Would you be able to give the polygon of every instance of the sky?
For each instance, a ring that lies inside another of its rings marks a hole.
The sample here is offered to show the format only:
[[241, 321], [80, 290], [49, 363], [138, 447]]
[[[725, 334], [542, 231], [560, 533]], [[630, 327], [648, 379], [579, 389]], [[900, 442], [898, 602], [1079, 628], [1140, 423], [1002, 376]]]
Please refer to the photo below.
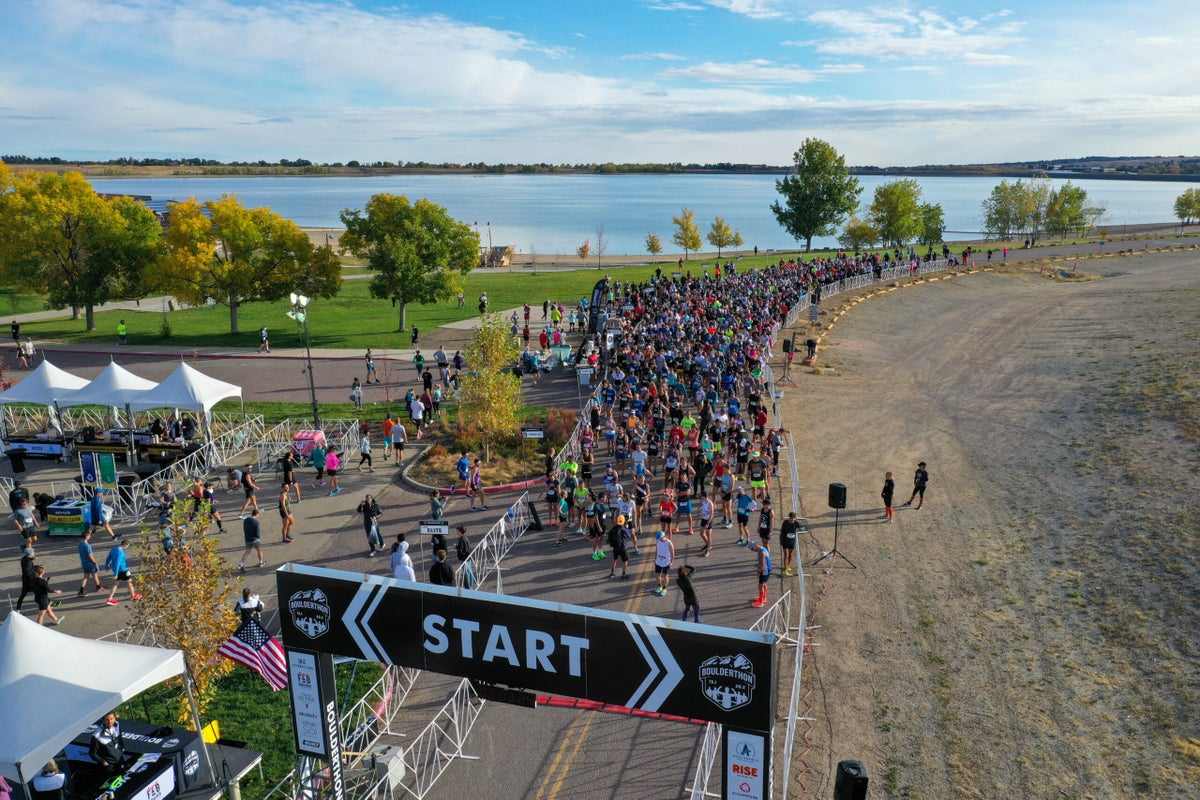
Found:
[[1063, 159], [1091, 155], [1199, 155], [1200, 142], [1200, 17], [1193, 0], [966, 0], [936, 3], [766, 0], [649, 0], [454, 2], [163, 0], [0, 0], [0, 153], [78, 159], [193, 157], [248, 161], [306, 158], [315, 162], [550, 163], [650, 162], [788, 164], [805, 137], [826, 139], [855, 167]]

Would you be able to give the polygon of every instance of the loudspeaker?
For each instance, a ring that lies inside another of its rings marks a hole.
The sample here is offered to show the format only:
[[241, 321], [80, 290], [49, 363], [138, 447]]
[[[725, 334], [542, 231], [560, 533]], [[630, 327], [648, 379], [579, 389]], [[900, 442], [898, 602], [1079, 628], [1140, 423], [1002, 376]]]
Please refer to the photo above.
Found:
[[861, 762], [856, 760], [847, 760], [837, 763], [834, 800], [865, 800], [867, 796], [868, 780], [867, 770]]
[[846, 509], [847, 487], [842, 483], [830, 483], [828, 493], [828, 504], [830, 508], [837, 509]]
[[782, 348], [784, 353], [791, 353], [793, 349], [792, 341], [789, 337], [789, 339], [784, 339], [782, 343]]

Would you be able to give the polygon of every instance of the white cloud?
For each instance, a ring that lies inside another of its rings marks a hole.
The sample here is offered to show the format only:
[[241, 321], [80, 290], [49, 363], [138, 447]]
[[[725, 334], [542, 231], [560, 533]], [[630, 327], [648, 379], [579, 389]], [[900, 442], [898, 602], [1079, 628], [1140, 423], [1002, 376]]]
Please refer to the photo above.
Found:
[[707, 62], [688, 67], [673, 68], [666, 70], [663, 74], [669, 77], [682, 77], [717, 83], [807, 83], [819, 79], [819, 75], [810, 70], [791, 67], [776, 66], [765, 60], [752, 60], [747, 62], [731, 63]]
[[1022, 44], [1023, 22], [993, 22], [985, 26], [981, 20], [963, 16], [950, 19], [933, 10], [915, 10], [904, 6], [894, 7], [871, 7], [861, 11], [838, 9], [813, 12], [806, 17], [810, 23], [835, 30], [838, 34], [827, 39], [796, 43], [811, 46], [821, 53], [836, 54], [858, 43], [875, 58], [887, 60], [930, 61], [954, 60], [971, 55], [980, 56]]
[[645, 53], [629, 54], [619, 57], [623, 60], [650, 60], [679, 61], [686, 60], [684, 56], [676, 54], [663, 52], [649, 52]]

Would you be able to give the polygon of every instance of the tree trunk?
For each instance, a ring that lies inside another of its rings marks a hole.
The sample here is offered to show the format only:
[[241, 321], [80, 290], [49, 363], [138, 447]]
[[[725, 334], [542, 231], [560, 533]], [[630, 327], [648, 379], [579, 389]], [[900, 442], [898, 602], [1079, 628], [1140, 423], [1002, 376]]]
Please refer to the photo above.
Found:
[[399, 323], [398, 332], [402, 332], [406, 331], [406, 313], [407, 301], [399, 301]]
[[90, 332], [95, 330], [94, 307], [91, 303], [85, 306], [85, 330]]
[[806, 237], [805, 252], [811, 252], [811, 246], [812, 236]]
[[71, 305], [71, 320], [79, 320], [79, 314], [80, 308], [76, 305]]
[[238, 311], [240, 305], [235, 299], [231, 298], [229, 302], [230, 314], [230, 331], [231, 335], [239, 334]]

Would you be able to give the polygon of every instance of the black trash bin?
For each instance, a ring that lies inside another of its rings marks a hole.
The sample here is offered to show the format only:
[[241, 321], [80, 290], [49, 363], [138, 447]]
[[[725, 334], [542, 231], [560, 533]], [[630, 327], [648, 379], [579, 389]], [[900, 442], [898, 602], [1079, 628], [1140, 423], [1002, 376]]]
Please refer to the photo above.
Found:
[[136, 473], [124, 473], [118, 476], [118, 489], [120, 498], [127, 503], [131, 503], [133, 498], [132, 491], [132, 486], [140, 479]]
[[83, 477], [80, 475], [76, 475], [73, 480], [78, 485], [80, 493], [83, 499], [90, 500], [93, 496], [95, 492], [95, 486], [85, 483]]
[[24, 460], [28, 452], [25, 448], [10, 448], [7, 452], [10, 459], [11, 467], [14, 474], [20, 474], [25, 473], [26, 469]]

